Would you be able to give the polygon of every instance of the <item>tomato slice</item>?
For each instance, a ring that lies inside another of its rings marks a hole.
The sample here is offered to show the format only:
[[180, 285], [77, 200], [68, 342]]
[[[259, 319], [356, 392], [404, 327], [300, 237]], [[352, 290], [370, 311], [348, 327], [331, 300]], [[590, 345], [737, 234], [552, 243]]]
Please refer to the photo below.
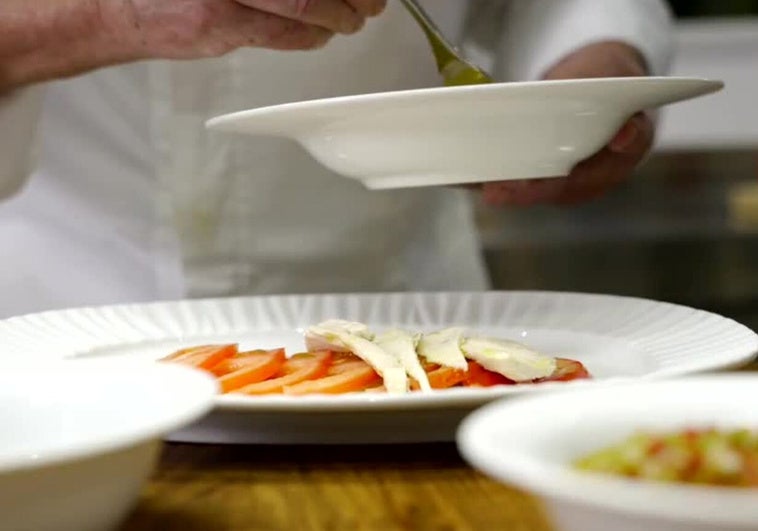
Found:
[[326, 375], [332, 359], [332, 351], [321, 351], [309, 353], [298, 354], [286, 360], [280, 368], [275, 378], [248, 385], [235, 390], [235, 392], [252, 395], [275, 394], [282, 393], [285, 386], [297, 384], [304, 381], [322, 377]]
[[353, 360], [343, 360], [337, 363], [332, 363], [328, 370], [327, 375], [334, 375], [341, 374], [345, 372], [353, 371], [358, 369], [362, 369], [369, 368], [373, 370], [369, 364], [357, 357]]
[[580, 379], [588, 379], [592, 377], [586, 368], [581, 362], [574, 360], [560, 358], [556, 358], [556, 368], [552, 375], [548, 377], [536, 380], [537, 383], [541, 382], [558, 381], [570, 381]]
[[206, 349], [217, 347], [219, 345], [202, 345], [200, 346], [190, 347], [178, 350], [169, 355], [162, 358], [158, 361], [175, 361], [179, 359], [190, 355], [195, 354]]
[[[443, 389], [453, 387], [465, 382], [467, 377], [467, 371], [459, 369], [444, 366], [430, 365], [426, 364], [425, 368], [430, 385], [432, 389]], [[419, 386], [414, 380], [411, 384], [411, 389], [418, 390]]]
[[240, 352], [234, 357], [226, 359], [215, 366], [210, 371], [218, 377], [237, 371], [250, 365], [258, 363], [261, 357], [265, 357], [271, 354], [285, 358], [285, 349], [273, 349], [271, 350], [257, 350]]
[[351, 361], [351, 366], [342, 371], [323, 377], [284, 387], [284, 393], [293, 395], [314, 394], [341, 394], [353, 392], [362, 391], [369, 387], [373, 387], [381, 383], [381, 379], [371, 366], [365, 363], [361, 366], [357, 364], [353, 365]]
[[334, 365], [344, 363], [346, 362], [363, 361], [360, 357], [349, 351], [333, 351], [333, 355], [332, 364]]
[[236, 370], [218, 378], [222, 393], [227, 393], [244, 386], [263, 381], [273, 376], [280, 370], [286, 359], [284, 350], [277, 350], [269, 353], [264, 353], [257, 355], [249, 355], [245, 357], [246, 363], [240, 368]]
[[238, 348], [237, 344], [227, 344], [223, 345], [207, 345], [189, 348], [180, 350], [158, 361], [179, 363], [210, 371], [218, 364], [227, 359], [234, 357], [238, 352]]
[[500, 374], [484, 368], [478, 363], [473, 361], [469, 361], [468, 364], [469, 369], [464, 383], [468, 386], [489, 387], [497, 385], [515, 385], [516, 382]]

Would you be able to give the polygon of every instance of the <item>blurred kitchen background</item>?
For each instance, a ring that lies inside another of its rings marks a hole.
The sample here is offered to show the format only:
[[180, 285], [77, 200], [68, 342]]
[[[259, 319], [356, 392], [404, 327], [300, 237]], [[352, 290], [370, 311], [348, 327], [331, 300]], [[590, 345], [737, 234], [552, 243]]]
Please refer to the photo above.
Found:
[[[728, 315], [758, 330], [758, 0], [699, 1], [695, 0], [671, 0], [677, 19], [676, 38], [679, 48], [673, 64], [672, 75], [689, 75], [723, 79], [728, 87], [721, 94], [674, 106], [662, 113], [656, 151], [631, 182], [600, 201], [582, 207], [509, 210], [481, 208], [478, 213], [488, 266], [498, 289], [541, 289], [601, 292], [647, 297], [696, 306]], [[473, 47], [484, 46], [488, 32], [485, 22], [471, 20]]]

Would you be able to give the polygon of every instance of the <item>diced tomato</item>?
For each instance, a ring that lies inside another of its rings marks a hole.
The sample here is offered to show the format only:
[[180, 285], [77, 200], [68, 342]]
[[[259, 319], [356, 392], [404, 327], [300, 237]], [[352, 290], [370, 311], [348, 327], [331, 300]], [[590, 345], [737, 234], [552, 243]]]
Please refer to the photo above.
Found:
[[280, 370], [286, 359], [283, 348], [275, 351], [252, 354], [242, 358], [246, 362], [238, 369], [218, 378], [222, 393], [227, 393], [241, 387], [263, 381], [275, 375]]
[[330, 366], [333, 354], [331, 351], [321, 351], [294, 355], [285, 361], [274, 378], [245, 386], [235, 390], [236, 393], [240, 393], [253, 395], [274, 394], [282, 393], [285, 386], [297, 384], [301, 382], [325, 376]]
[[259, 359], [268, 355], [273, 354], [277, 356], [285, 357], [285, 349], [274, 349], [272, 350], [257, 350], [240, 352], [234, 357], [226, 359], [214, 367], [211, 371], [215, 375], [220, 377], [230, 373], [234, 372], [252, 364], [258, 363]]
[[[466, 381], [467, 372], [460, 369], [442, 366], [427, 365], [426, 367], [428, 380], [432, 389], [443, 389], [453, 387]], [[413, 390], [418, 390], [418, 385], [414, 380], [410, 385]]]
[[516, 382], [500, 374], [484, 368], [478, 363], [473, 361], [469, 361], [468, 364], [469, 369], [466, 378], [465, 382], [467, 386], [471, 386], [488, 387], [498, 385], [515, 385]]
[[560, 358], [556, 358], [556, 369], [551, 376], [537, 380], [535, 383], [553, 381], [570, 381], [580, 379], [587, 379], [591, 378], [590, 374], [581, 362], [574, 360]]
[[293, 385], [285, 386], [284, 391], [287, 394], [297, 395], [310, 394], [340, 394], [361, 391], [381, 383], [381, 379], [371, 366], [364, 363], [363, 366], [355, 365], [337, 373], [320, 378], [301, 382]]
[[179, 363], [210, 371], [218, 364], [227, 359], [234, 357], [238, 352], [238, 348], [237, 344], [226, 344], [224, 345], [207, 345], [180, 350], [160, 360], [168, 362]]
[[744, 468], [744, 483], [748, 486], [758, 487], [758, 455], [755, 451], [751, 452], [746, 450], [743, 452]]
[[649, 444], [647, 448], [647, 454], [651, 456], [658, 455], [666, 449], [666, 444], [664, 440], [658, 439], [653, 439]]

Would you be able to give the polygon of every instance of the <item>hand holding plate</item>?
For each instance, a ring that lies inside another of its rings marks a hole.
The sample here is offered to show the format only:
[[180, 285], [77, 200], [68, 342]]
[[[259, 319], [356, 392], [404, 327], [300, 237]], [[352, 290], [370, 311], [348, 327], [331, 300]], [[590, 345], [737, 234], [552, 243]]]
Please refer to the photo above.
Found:
[[[639, 113], [631, 117], [603, 149], [587, 159], [577, 164], [566, 178], [558, 178], [496, 182], [483, 185], [484, 198], [487, 203], [495, 205], [517, 205], [524, 206], [544, 203], [561, 204], [573, 204], [597, 198], [627, 179], [649, 151], [653, 142], [655, 127], [651, 117], [644, 113]], [[648, 72], [643, 59], [636, 49], [620, 42], [602, 42], [586, 46], [566, 57], [547, 72], [543, 78], [551, 80], [558, 79], [643, 76]]]

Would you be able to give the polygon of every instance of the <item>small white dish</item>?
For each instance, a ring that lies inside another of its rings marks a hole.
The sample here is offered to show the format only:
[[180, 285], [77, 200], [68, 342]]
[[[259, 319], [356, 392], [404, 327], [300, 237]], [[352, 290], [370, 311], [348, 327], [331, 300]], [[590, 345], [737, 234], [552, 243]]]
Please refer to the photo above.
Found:
[[679, 380], [595, 386], [491, 404], [474, 413], [463, 422], [458, 434], [458, 444], [463, 455], [472, 465], [491, 477], [539, 496], [543, 501], [558, 531], [614, 530], [620, 531], [745, 531], [758, 529], [758, 488], [723, 488], [638, 481], [577, 471], [570, 466], [573, 460], [622, 440], [637, 430], [664, 431], [692, 428], [758, 428], [758, 375], [745, 374], [702, 376]]
[[210, 129], [254, 135], [287, 137], [296, 140], [320, 162], [338, 174], [359, 180], [369, 189], [383, 189], [564, 176], [577, 163], [600, 149], [633, 113], [719, 91], [723, 82], [696, 78], [642, 77], [522, 82], [424, 89], [343, 97], [292, 103], [243, 111], [214, 118], [206, 123]]
[[182, 367], [161, 364], [120, 366], [98, 360], [32, 366], [31, 364], [4, 367], [0, 373], [0, 522], [2, 531], [100, 531], [116, 528], [134, 504], [144, 482], [152, 470], [161, 446], [161, 438], [186, 424], [198, 419], [210, 409], [216, 390], [216, 383], [203, 373]]
[[[664, 378], [742, 365], [753, 359], [758, 351], [758, 336], [740, 324], [717, 315], [686, 307], [640, 299], [600, 295], [550, 292], [445, 292], [268, 296], [170, 302], [77, 309], [36, 314], [0, 321], [1, 370], [19, 360], [45, 365], [58, 360], [102, 359], [103, 363], [151, 364], [181, 347], [212, 343], [239, 343], [242, 349], [285, 347], [290, 354], [304, 350], [303, 329], [326, 319], [340, 318], [364, 322], [377, 331], [394, 326], [423, 332], [458, 325], [480, 334], [520, 341], [551, 355], [582, 361], [598, 382]], [[339, 396], [218, 396], [213, 414], [171, 436], [172, 440], [219, 443], [329, 444], [434, 442], [454, 440], [457, 424], [473, 409], [496, 399], [558, 388], [592, 386], [594, 381], [581, 381], [471, 389], [455, 389], [403, 395], [361, 393]]]

